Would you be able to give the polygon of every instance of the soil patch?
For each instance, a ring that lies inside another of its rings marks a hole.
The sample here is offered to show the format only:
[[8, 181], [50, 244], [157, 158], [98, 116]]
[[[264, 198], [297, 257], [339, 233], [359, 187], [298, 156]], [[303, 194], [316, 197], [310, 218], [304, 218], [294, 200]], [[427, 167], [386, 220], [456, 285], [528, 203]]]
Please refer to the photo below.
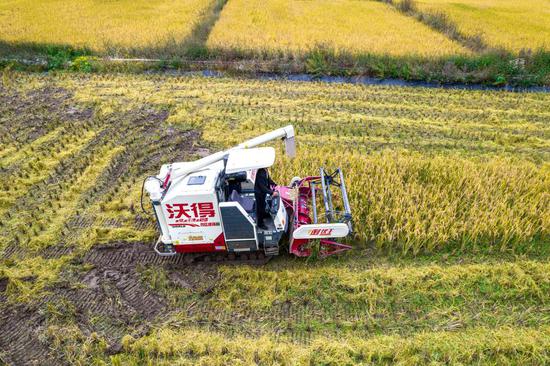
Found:
[[6, 141], [15, 142], [20, 145], [32, 142], [57, 127], [62, 123], [71, 122], [77, 124], [81, 124], [93, 117], [93, 111], [91, 107], [77, 106], [72, 102], [72, 92], [62, 88], [50, 85], [25, 93], [13, 88], [7, 88], [0, 85], [0, 113], [3, 130], [7, 135]]
[[[145, 243], [115, 243], [110, 245], [94, 248], [84, 256], [78, 264], [91, 268], [49, 289], [51, 294], [29, 305], [0, 303], [0, 360], [7, 364], [19, 365], [28, 364], [53, 365], [67, 363], [61, 350], [52, 347], [48, 327], [59, 323], [76, 325], [85, 337], [95, 333], [108, 341], [108, 354], [120, 351], [122, 337], [127, 334], [137, 337], [145, 335], [153, 325], [166, 319], [175, 311], [182, 310], [169, 308], [165, 298], [144, 282], [139, 270], [151, 266], [164, 267], [173, 286], [182, 287], [192, 291], [200, 291], [209, 280], [214, 287], [217, 276], [217, 266], [202, 264], [188, 264], [184, 256], [160, 257]], [[7, 279], [1, 279], [0, 290], [3, 283], [7, 283]], [[58, 312], [62, 314], [63, 320], [58, 319]]]
[[0, 278], [0, 293], [6, 292], [5, 291], [7, 287], [8, 282], [8, 278]]

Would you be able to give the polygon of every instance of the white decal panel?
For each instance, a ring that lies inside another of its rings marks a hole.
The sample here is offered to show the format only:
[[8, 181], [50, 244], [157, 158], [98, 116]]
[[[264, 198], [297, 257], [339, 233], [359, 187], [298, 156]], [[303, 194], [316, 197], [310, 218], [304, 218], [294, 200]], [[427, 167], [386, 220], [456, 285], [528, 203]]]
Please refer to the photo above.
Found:
[[298, 239], [315, 239], [344, 237], [349, 234], [349, 228], [346, 224], [342, 223], [334, 223], [332, 224], [317, 224], [303, 225], [296, 229], [293, 233], [293, 238]]
[[219, 236], [222, 231], [218, 209], [216, 203], [214, 194], [203, 194], [205, 195], [187, 196], [177, 196], [168, 202], [163, 202], [162, 206], [166, 218], [170, 233], [173, 244], [197, 244], [212, 243]]

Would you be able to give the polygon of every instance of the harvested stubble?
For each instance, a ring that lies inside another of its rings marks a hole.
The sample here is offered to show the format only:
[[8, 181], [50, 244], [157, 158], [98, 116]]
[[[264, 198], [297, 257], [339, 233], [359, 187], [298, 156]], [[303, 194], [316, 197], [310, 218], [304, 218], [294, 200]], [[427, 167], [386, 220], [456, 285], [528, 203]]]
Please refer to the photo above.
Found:
[[445, 332], [423, 333], [407, 338], [396, 336], [381, 336], [368, 339], [318, 338], [309, 345], [275, 342], [272, 338], [264, 337], [254, 339], [241, 337], [229, 339], [216, 333], [187, 330], [160, 330], [144, 338], [129, 346], [130, 353], [113, 357], [111, 361], [138, 364], [144, 360], [161, 365], [180, 364], [184, 365], [201, 364], [207, 365], [244, 364], [289, 365], [358, 365], [386, 365], [390, 364], [411, 365], [425, 364], [438, 365], [456, 365], [471, 364], [490, 365], [505, 364], [540, 365], [550, 361], [550, 331], [547, 326], [539, 329], [492, 329], [480, 328], [454, 333]]
[[455, 264], [436, 264], [397, 262], [375, 259], [356, 258], [352, 260], [302, 264], [285, 260], [274, 263], [266, 268], [230, 267], [220, 269], [214, 285], [210, 279], [198, 291], [209, 291], [209, 296], [193, 296], [197, 289], [177, 288], [169, 278], [174, 275], [158, 269], [147, 270], [143, 276], [153, 289], [165, 295], [173, 306], [191, 310], [183, 314], [175, 315], [175, 321], [182, 326], [207, 330], [214, 328], [226, 334], [240, 334], [248, 337], [271, 336], [281, 341], [298, 341], [309, 342], [320, 336], [329, 334], [343, 338], [368, 338], [378, 335], [413, 336], [419, 332], [464, 330], [478, 327], [511, 326], [536, 327], [549, 321], [544, 305], [549, 299], [550, 282], [548, 263], [529, 260], [504, 261], [494, 260]]

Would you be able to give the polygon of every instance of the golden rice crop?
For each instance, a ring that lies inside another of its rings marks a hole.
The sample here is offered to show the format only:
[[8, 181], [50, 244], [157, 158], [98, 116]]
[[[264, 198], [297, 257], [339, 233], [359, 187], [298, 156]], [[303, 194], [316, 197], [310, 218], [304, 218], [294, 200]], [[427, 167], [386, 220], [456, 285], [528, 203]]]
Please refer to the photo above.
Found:
[[467, 53], [462, 46], [425, 26], [401, 14], [385, 4], [374, 1], [357, 1], [345, 0], [331, 1], [235, 0], [230, 0], [224, 8], [218, 21], [212, 31], [207, 42], [208, 47], [225, 49], [230, 48], [246, 50], [287, 53], [303, 53], [319, 45], [327, 46], [332, 49], [355, 54], [359, 53], [386, 54], [397, 56], [407, 55], [436, 56]]
[[525, 0], [519, 1], [507, 0], [418, 0], [418, 6], [422, 10], [442, 12], [450, 17], [450, 19], [458, 25], [460, 30], [470, 35], [481, 35], [490, 46], [502, 47], [512, 51], [518, 51], [524, 49], [531, 49], [535, 50], [541, 48], [550, 49], [550, 5], [548, 1], [542, 0]]
[[286, 182], [299, 171], [301, 175], [316, 171], [319, 166], [341, 166], [346, 173], [355, 219], [355, 229], [359, 239], [374, 243], [379, 248], [397, 248], [404, 252], [433, 251], [439, 248], [451, 246], [469, 250], [490, 247], [501, 250], [517, 247], [537, 245], [537, 239], [549, 238], [550, 232], [550, 190], [550, 178], [548, 169], [541, 170], [534, 164], [526, 162], [519, 164], [511, 159], [493, 158], [478, 162], [456, 157], [430, 157], [402, 152], [373, 153], [368, 156], [348, 151], [337, 151], [337, 141], [333, 141], [332, 147], [318, 149], [299, 154], [297, 160], [291, 162], [286, 159], [273, 170], [280, 181]]
[[135, 0], [101, 1], [85, 0], [76, 2], [56, 0], [41, 1], [25, 0], [14, 0], [0, 2], [0, 41], [15, 44], [24, 44], [28, 43], [64, 45], [83, 47], [102, 52], [109, 48], [134, 48], [157, 47], [171, 41], [181, 42], [188, 37], [201, 16], [210, 5], [212, 1], [202, 0], [169, 0], [153, 1]]

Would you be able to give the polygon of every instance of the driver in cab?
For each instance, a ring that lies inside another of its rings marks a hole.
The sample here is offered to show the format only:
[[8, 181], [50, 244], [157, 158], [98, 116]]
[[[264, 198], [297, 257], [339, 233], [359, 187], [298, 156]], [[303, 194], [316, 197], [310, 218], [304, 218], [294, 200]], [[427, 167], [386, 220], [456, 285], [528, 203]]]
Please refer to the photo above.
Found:
[[270, 217], [266, 212], [266, 202], [265, 202], [267, 194], [269, 194], [273, 197], [278, 197], [278, 192], [272, 189], [277, 185], [270, 177], [267, 168], [261, 168], [257, 170], [255, 181], [254, 190], [256, 204], [257, 224], [260, 229], [266, 230], [268, 229], [264, 222], [264, 218]]

